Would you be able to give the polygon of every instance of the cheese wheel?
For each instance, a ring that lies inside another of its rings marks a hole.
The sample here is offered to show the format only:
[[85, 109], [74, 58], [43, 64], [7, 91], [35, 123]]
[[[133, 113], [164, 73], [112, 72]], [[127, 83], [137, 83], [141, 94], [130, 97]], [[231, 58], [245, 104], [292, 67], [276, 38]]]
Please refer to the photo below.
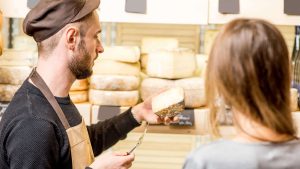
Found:
[[139, 99], [139, 93], [137, 90], [131, 91], [107, 91], [90, 89], [89, 96], [89, 101], [93, 104], [100, 105], [119, 106], [133, 106], [137, 104]]
[[76, 91], [87, 90], [88, 88], [88, 80], [86, 79], [81, 79], [79, 80], [75, 80], [75, 81], [72, 85], [70, 90], [72, 91]]
[[118, 61], [124, 62], [135, 63], [139, 61], [140, 57], [140, 52], [139, 47], [135, 46], [107, 46], [105, 47], [104, 48], [104, 52], [100, 54], [100, 56], [102, 59], [106, 59]]
[[144, 101], [145, 100], [149, 97], [165, 89], [166, 89], [170, 88], [174, 86], [174, 82], [173, 80], [169, 80], [156, 78], [146, 78], [148, 79], [144, 79], [141, 84], [141, 97]]
[[167, 116], [168, 117], [172, 117], [177, 115], [183, 111], [184, 109], [184, 91], [182, 88], [178, 87], [174, 87], [167, 90], [152, 98], [152, 108], [153, 112], [159, 116], [163, 117]]
[[139, 76], [140, 70], [140, 66], [139, 62], [135, 63], [128, 63], [110, 60], [97, 59], [93, 68], [93, 72], [94, 74], [105, 75], [128, 75]]
[[71, 91], [70, 90], [69, 95], [73, 103], [80, 103], [87, 102], [88, 100], [88, 91]]
[[0, 66], [0, 83], [3, 84], [16, 84], [14, 85], [22, 84], [24, 80], [28, 77], [32, 69], [33, 68], [31, 68], [27, 66]]
[[13, 49], [18, 50], [29, 50], [36, 51], [37, 49], [37, 45], [33, 38], [29, 36], [25, 35], [16, 35], [18, 36], [14, 36], [13, 41]]
[[1, 33], [3, 22], [3, 15], [1, 9], [0, 11], [0, 31]]
[[88, 102], [84, 102], [86, 103], [76, 103], [75, 105], [79, 112], [83, 118], [86, 125], [90, 125], [91, 123], [91, 104]]
[[291, 111], [297, 111], [298, 109], [298, 90], [294, 88], [291, 88], [290, 91], [291, 95], [290, 93], [291, 101]]
[[149, 54], [148, 58], [148, 62], [146, 70], [147, 70], [147, 74], [151, 77], [164, 78], [171, 79], [175, 79], [191, 77], [193, 76], [196, 70], [196, 59], [194, 54], [192, 50], [180, 48], [179, 49], [169, 50], [162, 50], [152, 53]]
[[138, 77], [134, 76], [116, 75], [92, 75], [90, 79], [90, 88], [92, 89], [103, 90], [120, 91], [124, 91], [137, 90], [139, 86], [140, 80]]
[[12, 85], [0, 84], [0, 101], [3, 102], [7, 102], [11, 101], [13, 97], [16, 92], [20, 87], [22, 85]]
[[154, 37], [144, 37], [146, 38], [142, 38], [141, 47], [141, 52], [142, 54], [146, 54], [149, 53], [154, 52], [160, 49], [169, 49], [169, 50], [173, 49], [178, 48], [178, 44], [179, 44], [177, 39], [176, 38], [172, 38]]
[[0, 58], [0, 66], [35, 66], [37, 63], [38, 55], [36, 51], [24, 50], [17, 50], [7, 49], [5, 50], [4, 50], [1, 57]]

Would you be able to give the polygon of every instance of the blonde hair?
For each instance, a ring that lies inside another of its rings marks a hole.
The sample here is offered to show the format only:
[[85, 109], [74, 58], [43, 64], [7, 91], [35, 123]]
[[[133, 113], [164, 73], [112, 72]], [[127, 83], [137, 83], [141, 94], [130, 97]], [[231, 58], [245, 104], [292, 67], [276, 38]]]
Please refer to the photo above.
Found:
[[211, 123], [213, 124], [212, 131], [215, 135], [219, 135], [216, 118], [218, 109], [215, 104], [215, 99], [219, 96], [224, 99], [225, 103], [252, 120], [274, 131], [279, 134], [285, 134], [294, 136], [296, 132], [294, 128], [290, 108], [290, 64], [287, 47], [281, 34], [276, 27], [266, 21], [255, 19], [237, 19], [227, 24], [220, 32], [215, 40], [209, 56], [206, 75], [206, 93], [208, 104], [211, 109]]

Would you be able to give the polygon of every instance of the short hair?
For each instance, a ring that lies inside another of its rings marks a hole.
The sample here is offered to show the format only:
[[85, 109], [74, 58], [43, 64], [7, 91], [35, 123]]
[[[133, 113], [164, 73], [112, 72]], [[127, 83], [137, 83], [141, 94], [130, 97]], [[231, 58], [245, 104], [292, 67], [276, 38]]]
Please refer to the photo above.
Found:
[[225, 103], [252, 120], [280, 134], [285, 134], [294, 136], [296, 132], [293, 125], [290, 107], [290, 84], [291, 80], [290, 65], [288, 50], [283, 37], [276, 27], [267, 21], [256, 19], [236, 19], [225, 25], [216, 38], [210, 53], [206, 73], [206, 94], [209, 105], [211, 109], [211, 118], [213, 125], [213, 133], [218, 134], [218, 130], [216, 126], [217, 122], [216, 118], [218, 109], [215, 104], [215, 99], [219, 96], [223, 99]]
[[[58, 45], [59, 41], [62, 36], [63, 31], [65, 30], [66, 26], [63, 28], [55, 34], [47, 39], [41, 42], [37, 42], [38, 52], [41, 53], [51, 53], [56, 46]], [[74, 25], [78, 27], [79, 29], [80, 37], [84, 37], [85, 36], [89, 26], [90, 26], [91, 22], [91, 18], [93, 17], [94, 13], [95, 12], [92, 12], [81, 19], [73, 23], [67, 24], [70, 25]]]

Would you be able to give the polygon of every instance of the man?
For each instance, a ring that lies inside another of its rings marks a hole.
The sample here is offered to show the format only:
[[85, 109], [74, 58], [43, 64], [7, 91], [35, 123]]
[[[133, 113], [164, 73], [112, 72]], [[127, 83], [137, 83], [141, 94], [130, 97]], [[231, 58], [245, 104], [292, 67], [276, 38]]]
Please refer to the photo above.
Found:
[[95, 10], [99, 5], [99, 0], [41, 0], [26, 16], [23, 26], [24, 32], [34, 38], [38, 46], [39, 57], [37, 66], [15, 95], [3, 116], [0, 126], [0, 169], [18, 169], [22, 168], [39, 169], [60, 168], [64, 169], [99, 168], [129, 168], [134, 158], [134, 154], [120, 153], [111, 153], [105, 154], [94, 160], [94, 156], [98, 155], [121, 139], [126, 137], [127, 132], [140, 125], [141, 121], [145, 120], [151, 123], [169, 122], [171, 119], [161, 119], [152, 112], [149, 100], [135, 106], [118, 116], [103, 122], [90, 126], [86, 128], [81, 116], [68, 95], [71, 86], [75, 79], [81, 79], [89, 77], [92, 73], [92, 68], [97, 55], [104, 51], [98, 36], [101, 32], [101, 27]]

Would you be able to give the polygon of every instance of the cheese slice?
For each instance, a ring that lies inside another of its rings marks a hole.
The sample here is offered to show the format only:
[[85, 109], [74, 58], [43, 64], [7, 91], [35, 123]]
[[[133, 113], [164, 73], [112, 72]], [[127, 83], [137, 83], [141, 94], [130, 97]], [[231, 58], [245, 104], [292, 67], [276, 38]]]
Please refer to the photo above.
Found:
[[89, 99], [90, 103], [98, 105], [118, 106], [133, 106], [137, 104], [139, 99], [139, 93], [137, 90], [131, 91], [107, 91], [90, 89], [89, 95]]
[[90, 81], [90, 88], [93, 89], [101, 90], [122, 91], [126, 91], [137, 90], [139, 86], [140, 82], [140, 80], [139, 78], [135, 76], [117, 75], [95, 75], [95, 74], [91, 76]]
[[106, 106], [94, 105], [92, 106], [91, 117], [91, 123], [94, 124], [95, 124], [100, 121], [99, 117], [102, 118], [103, 116], [107, 116], [104, 118], [108, 119], [120, 114], [124, 112], [130, 108], [131, 107], [127, 107], [111, 106]]
[[185, 97], [185, 107], [190, 108], [196, 108], [207, 105], [206, 104], [205, 90], [205, 86], [204, 79], [199, 77], [194, 77], [192, 78], [188, 78], [176, 80], [171, 80], [155, 78], [149, 78], [144, 80], [141, 84], [141, 98], [144, 100], [151, 96], [152, 95], [159, 92], [160, 91], [173, 87], [180, 87], [184, 89]]
[[19, 50], [7, 49], [5, 50], [4, 50], [1, 57], [0, 58], [0, 66], [35, 66], [37, 63], [38, 55], [36, 51], [24, 50]]
[[174, 87], [167, 90], [152, 98], [152, 108], [153, 112], [159, 116], [163, 117], [167, 116], [168, 117], [172, 117], [177, 115], [183, 111], [184, 109], [184, 91], [182, 88], [178, 87]]
[[12, 85], [0, 84], [0, 101], [3, 102], [7, 102], [11, 101], [13, 97], [16, 92], [20, 87], [22, 85]]
[[75, 80], [75, 81], [72, 85], [70, 90], [73, 91], [78, 91], [87, 90], [88, 88], [88, 80], [86, 79], [81, 79], [79, 80]]
[[14, 85], [22, 84], [24, 80], [28, 77], [32, 69], [33, 68], [31, 68], [27, 66], [0, 66], [0, 84], [16, 84]]
[[169, 50], [162, 50], [152, 53], [149, 54], [147, 68], [146, 68], [148, 76], [160, 78], [175, 79], [191, 77], [193, 76], [195, 71], [196, 71], [196, 60], [195, 55], [192, 51], [192, 50], [180, 48], [179, 49]]
[[196, 108], [207, 105], [206, 104], [205, 87], [205, 83], [203, 78], [197, 78], [189, 78], [177, 80], [175, 82], [175, 86], [177, 87], [181, 87], [184, 89], [185, 99], [185, 106], [189, 108]]
[[135, 63], [128, 63], [110, 60], [97, 59], [93, 68], [93, 74], [106, 75], [128, 75], [139, 76], [140, 70], [140, 66], [139, 62]]
[[179, 44], [177, 39], [176, 38], [172, 38], [156, 37], [144, 37], [143, 39], [142, 37], [141, 48], [141, 52], [142, 54], [146, 54], [157, 51], [157, 50], [162, 49], [173, 49], [178, 48], [178, 44]]
[[140, 57], [140, 52], [139, 47], [135, 46], [105, 46], [104, 49], [105, 49], [103, 53], [100, 54], [100, 56], [102, 59], [106, 59], [118, 61], [124, 62], [135, 63], [139, 61]]
[[73, 103], [80, 103], [87, 102], [88, 100], [88, 91], [71, 91], [70, 90], [69, 95]]
[[85, 122], [86, 125], [90, 125], [91, 123], [91, 104], [88, 102], [84, 102], [86, 103], [76, 103], [75, 105], [79, 112], [83, 118]]
[[18, 50], [27, 50], [36, 51], [37, 49], [37, 45], [33, 38], [29, 36], [25, 35], [16, 35], [18, 36], [14, 36], [13, 41], [13, 49]]

